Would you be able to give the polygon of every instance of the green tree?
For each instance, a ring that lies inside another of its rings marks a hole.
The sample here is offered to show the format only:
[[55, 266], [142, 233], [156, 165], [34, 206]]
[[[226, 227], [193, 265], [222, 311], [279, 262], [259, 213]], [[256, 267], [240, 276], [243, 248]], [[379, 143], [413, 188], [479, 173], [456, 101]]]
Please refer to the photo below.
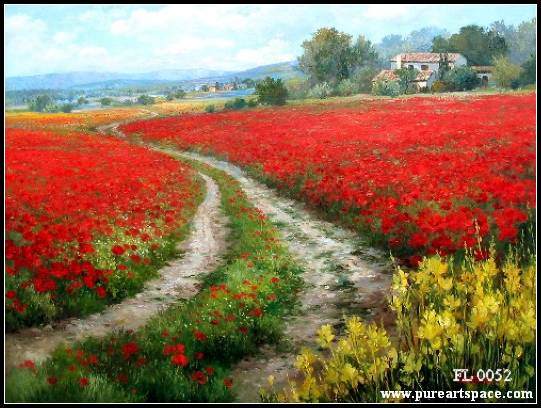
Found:
[[498, 86], [505, 88], [509, 88], [512, 86], [513, 82], [518, 80], [522, 72], [522, 68], [518, 65], [514, 64], [506, 57], [503, 56], [499, 56], [494, 59], [494, 64], [493, 73], [494, 79]]
[[112, 104], [113, 100], [111, 98], [107, 97], [104, 97], [100, 99], [100, 102], [102, 106], [110, 106]]
[[395, 74], [399, 77], [398, 82], [400, 86], [401, 93], [406, 93], [410, 91], [412, 83], [416, 79], [419, 74], [419, 70], [410, 68], [402, 68], [395, 70]]
[[530, 19], [532, 20], [522, 22], [516, 27], [512, 25], [506, 25], [503, 20], [501, 21], [497, 21], [491, 24], [491, 30], [503, 36], [508, 46], [508, 56], [511, 62], [517, 64], [522, 64], [529, 59], [531, 55], [536, 53], [536, 18]]
[[312, 39], [303, 42], [302, 46], [304, 50], [303, 54], [299, 59], [299, 66], [301, 70], [309, 76], [310, 82], [314, 85], [318, 83], [327, 82], [333, 84], [337, 83], [349, 77], [349, 71], [353, 58], [353, 54], [351, 44], [352, 37], [348, 34], [337, 31], [335, 28], [321, 28], [313, 35]]
[[247, 104], [246, 100], [242, 98], [236, 98], [234, 99], [226, 102], [224, 106], [225, 109], [233, 110], [237, 110], [245, 108]]
[[155, 103], [155, 98], [145, 94], [141, 95], [140, 95], [137, 100], [138, 103], [144, 105], [150, 105]]
[[440, 36], [435, 38], [433, 43], [432, 52], [444, 53], [445, 52], [457, 52], [463, 54], [468, 61], [468, 65], [489, 65], [494, 57], [506, 54], [508, 48], [503, 36], [492, 30], [487, 31], [483, 27], [475, 25], [469, 25], [461, 28], [459, 33], [453, 34], [447, 39]]
[[391, 81], [379, 80], [373, 83], [372, 93], [375, 95], [384, 96], [390, 96], [395, 97], [401, 94], [401, 87], [398, 81]]
[[463, 66], [447, 71], [443, 77], [443, 80], [447, 86], [447, 90], [464, 91], [470, 90], [479, 85], [479, 79], [475, 71], [473, 71], [470, 67]]
[[50, 96], [46, 94], [42, 94], [44, 95], [37, 95], [29, 104], [29, 108], [31, 111], [42, 112], [46, 111], [52, 104], [53, 102]]
[[255, 89], [255, 93], [257, 94], [259, 102], [262, 104], [273, 105], [285, 105], [288, 93], [286, 87], [281, 79], [275, 79], [267, 76], [264, 80], [256, 84]]
[[65, 113], [69, 113], [73, 110], [74, 106], [72, 104], [68, 103], [61, 105], [60, 110]]
[[83, 105], [88, 103], [88, 100], [83, 96], [82, 96], [77, 99], [77, 105]]
[[522, 72], [519, 79], [521, 85], [527, 85], [536, 83], [536, 58], [535, 54], [531, 54], [529, 58], [521, 65], [522, 68]]

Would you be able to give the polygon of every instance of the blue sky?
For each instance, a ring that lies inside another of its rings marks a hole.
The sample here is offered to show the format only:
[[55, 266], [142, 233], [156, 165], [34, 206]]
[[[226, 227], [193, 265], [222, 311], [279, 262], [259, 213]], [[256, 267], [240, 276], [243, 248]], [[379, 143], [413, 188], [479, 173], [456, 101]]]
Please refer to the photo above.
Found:
[[119, 72], [143, 72], [161, 69], [203, 68], [226, 70], [241, 70], [261, 65], [292, 60], [301, 54], [301, 43], [321, 26], [332, 26], [355, 36], [362, 34], [376, 43], [386, 34], [406, 34], [413, 30], [428, 26], [437, 26], [454, 32], [464, 25], [473, 23], [485, 26], [496, 20], [505, 20], [506, 24], [517, 24], [536, 16], [536, 5], [399, 5], [125, 5], [108, 6], [70, 5], [4, 5], [5, 55], [5, 69], [7, 76], [26, 75], [83, 70]]

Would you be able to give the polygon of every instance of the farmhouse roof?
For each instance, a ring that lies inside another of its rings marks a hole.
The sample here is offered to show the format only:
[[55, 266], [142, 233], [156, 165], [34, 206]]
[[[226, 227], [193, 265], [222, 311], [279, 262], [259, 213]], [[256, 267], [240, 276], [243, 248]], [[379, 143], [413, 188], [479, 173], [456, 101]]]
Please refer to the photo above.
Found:
[[398, 54], [391, 59], [391, 61], [395, 62], [399, 59], [403, 62], [415, 62], [424, 63], [422, 62], [431, 63], [436, 63], [440, 61], [440, 56], [446, 54], [447, 54], [449, 62], [454, 62], [463, 55], [459, 53], [441, 53], [420, 52], [415, 53], [406, 53]]
[[[373, 79], [374, 82], [379, 80], [386, 81], [391, 81], [398, 80], [399, 78], [395, 71], [396, 70], [383, 70], [378, 73]], [[434, 71], [430, 70], [425, 70], [423, 71], [419, 71], [417, 77], [412, 81], [416, 82], [420, 82], [427, 81], [432, 75]]]
[[397, 80], [398, 76], [396, 75], [394, 70], [381, 70], [373, 79], [373, 81], [383, 80], [384, 81], [390, 81]]

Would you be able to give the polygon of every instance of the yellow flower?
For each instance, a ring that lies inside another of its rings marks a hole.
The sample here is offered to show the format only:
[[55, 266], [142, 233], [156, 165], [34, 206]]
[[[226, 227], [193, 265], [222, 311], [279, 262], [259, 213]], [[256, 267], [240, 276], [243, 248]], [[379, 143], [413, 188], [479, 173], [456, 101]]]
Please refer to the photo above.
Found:
[[445, 306], [451, 310], [454, 310], [460, 307], [461, 303], [461, 301], [459, 298], [455, 298], [454, 296], [450, 294], [445, 297], [443, 302]]
[[418, 337], [427, 341], [428, 341], [431, 346], [434, 350], [440, 349], [442, 345], [440, 336], [443, 334], [443, 330], [439, 323], [439, 319], [438, 316], [434, 310], [430, 309], [425, 311], [422, 319], [421, 324], [418, 330]]
[[360, 377], [358, 372], [356, 368], [354, 368], [351, 364], [347, 363], [342, 367], [341, 372], [341, 379], [342, 381], [347, 383], [354, 387], [358, 384]]
[[323, 348], [328, 348], [329, 346], [332, 342], [335, 337], [333, 333], [332, 327], [328, 324], [323, 326], [319, 329], [318, 333], [318, 337], [317, 341], [319, 345]]

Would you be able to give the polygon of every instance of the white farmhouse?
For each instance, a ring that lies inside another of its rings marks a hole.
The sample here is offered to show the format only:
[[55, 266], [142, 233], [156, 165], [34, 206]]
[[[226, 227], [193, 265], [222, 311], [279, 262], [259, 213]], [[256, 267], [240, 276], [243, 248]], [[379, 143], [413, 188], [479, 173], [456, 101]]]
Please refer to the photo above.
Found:
[[374, 77], [373, 82], [380, 80], [387, 81], [397, 80], [398, 78], [395, 73], [395, 70], [403, 68], [416, 69], [420, 72], [412, 83], [418, 92], [424, 89], [429, 89], [439, 76], [437, 75], [442, 59], [447, 58], [450, 70], [460, 66], [464, 66], [468, 63], [466, 59], [462, 54], [456, 53], [441, 53], [418, 52], [416, 53], [404, 53], [398, 54], [390, 60], [391, 65], [391, 69], [382, 71]]
[[391, 69], [410, 68], [414, 68], [421, 71], [426, 71], [430, 70], [436, 72], [438, 71], [440, 62], [446, 56], [451, 69], [461, 66], [465, 66], [467, 62], [466, 58], [461, 54], [457, 53], [437, 53], [421, 52], [419, 53], [406, 53], [398, 54], [390, 60], [391, 64]]

